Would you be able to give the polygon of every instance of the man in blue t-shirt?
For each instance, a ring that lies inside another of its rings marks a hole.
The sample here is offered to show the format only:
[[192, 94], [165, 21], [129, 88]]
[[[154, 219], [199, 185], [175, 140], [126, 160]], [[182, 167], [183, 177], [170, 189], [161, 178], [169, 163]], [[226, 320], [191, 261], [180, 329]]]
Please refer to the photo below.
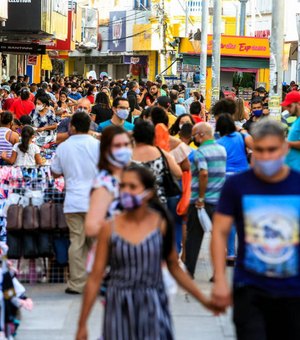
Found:
[[132, 124], [126, 121], [129, 115], [129, 103], [128, 99], [120, 97], [118, 97], [114, 99], [112, 107], [113, 115], [111, 119], [99, 124], [97, 131], [102, 133], [105, 128], [112, 125], [119, 126], [123, 127], [126, 131], [133, 131], [134, 127], [134, 124]]
[[292, 91], [287, 94], [284, 101], [280, 104], [284, 107], [286, 107], [289, 112], [290, 116], [297, 117], [293, 124], [289, 132], [288, 137], [288, 142], [290, 150], [286, 158], [286, 164], [290, 167], [295, 170], [300, 171], [300, 93], [297, 91]]
[[78, 87], [79, 86], [75, 83], [72, 83], [71, 86], [71, 91], [68, 96], [70, 98], [76, 101], [80, 100], [82, 98], [81, 94], [77, 91]]
[[285, 131], [281, 124], [268, 118], [256, 123], [252, 131], [253, 141], [253, 169], [228, 178], [223, 188], [214, 218], [211, 247], [214, 270], [214, 286], [212, 292], [212, 304], [219, 308], [227, 308], [231, 303], [231, 292], [227, 281], [225, 269], [225, 251], [227, 240], [232, 224], [235, 223], [239, 240], [237, 259], [233, 282], [233, 292], [234, 320], [238, 340], [251, 339], [267, 340], [300, 339], [300, 248], [299, 243], [300, 225], [300, 174], [284, 165], [284, 159], [289, 147], [285, 140]]

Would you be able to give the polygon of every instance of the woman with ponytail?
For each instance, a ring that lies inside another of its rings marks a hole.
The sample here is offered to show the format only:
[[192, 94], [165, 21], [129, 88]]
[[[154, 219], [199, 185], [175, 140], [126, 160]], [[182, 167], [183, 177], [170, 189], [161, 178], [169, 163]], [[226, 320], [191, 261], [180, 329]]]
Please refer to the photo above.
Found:
[[25, 125], [22, 130], [21, 137], [21, 142], [14, 145], [12, 152], [11, 157], [7, 157], [6, 153], [2, 152], [1, 156], [3, 160], [9, 164], [17, 166], [24, 166], [29, 167], [37, 165], [42, 165], [42, 160], [40, 154], [40, 150], [38, 146], [33, 143], [34, 134], [34, 130], [30, 125]]
[[162, 262], [166, 261], [169, 271], [181, 286], [207, 308], [215, 313], [224, 312], [214, 308], [208, 298], [204, 296], [190, 276], [180, 268], [172, 234], [173, 224], [166, 211], [156, 197], [155, 189], [156, 183], [154, 175], [147, 168], [137, 165], [133, 165], [122, 171], [120, 187], [120, 203], [124, 211], [103, 224], [98, 237], [96, 257], [92, 271], [86, 284], [76, 340], [88, 340], [87, 320], [92, 307], [97, 297], [100, 283], [108, 262], [111, 268], [106, 297], [106, 305], [104, 318], [103, 339], [119, 340], [134, 339], [163, 340], [174, 340], [173, 329], [168, 304], [168, 300], [162, 277]]

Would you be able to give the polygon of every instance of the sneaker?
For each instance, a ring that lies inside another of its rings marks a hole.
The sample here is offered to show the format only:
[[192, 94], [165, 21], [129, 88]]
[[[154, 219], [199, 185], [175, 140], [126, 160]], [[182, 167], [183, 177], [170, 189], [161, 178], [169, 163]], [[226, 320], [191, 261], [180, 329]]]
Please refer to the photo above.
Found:
[[82, 293], [73, 290], [69, 288], [66, 288], [65, 292], [66, 294], [77, 295], [81, 294]]

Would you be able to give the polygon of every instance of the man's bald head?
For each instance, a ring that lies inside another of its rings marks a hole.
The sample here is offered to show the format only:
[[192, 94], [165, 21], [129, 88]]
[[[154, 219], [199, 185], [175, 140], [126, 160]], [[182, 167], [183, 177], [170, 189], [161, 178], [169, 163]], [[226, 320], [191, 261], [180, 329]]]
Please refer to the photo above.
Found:
[[78, 100], [77, 105], [77, 110], [87, 111], [85, 112], [89, 113], [91, 112], [91, 105], [90, 101], [86, 98], [80, 98], [82, 99]]
[[193, 135], [197, 133], [203, 135], [205, 135], [211, 138], [213, 137], [213, 132], [212, 128], [210, 124], [205, 122], [199, 122], [201, 123], [197, 123], [193, 128]]

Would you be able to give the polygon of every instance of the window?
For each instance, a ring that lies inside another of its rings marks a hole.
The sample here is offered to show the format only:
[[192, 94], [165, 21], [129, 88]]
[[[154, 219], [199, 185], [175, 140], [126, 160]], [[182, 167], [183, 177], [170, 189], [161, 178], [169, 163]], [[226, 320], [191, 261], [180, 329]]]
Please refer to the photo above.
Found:
[[150, 0], [134, 0], [134, 9], [139, 10], [141, 10], [150, 9]]

